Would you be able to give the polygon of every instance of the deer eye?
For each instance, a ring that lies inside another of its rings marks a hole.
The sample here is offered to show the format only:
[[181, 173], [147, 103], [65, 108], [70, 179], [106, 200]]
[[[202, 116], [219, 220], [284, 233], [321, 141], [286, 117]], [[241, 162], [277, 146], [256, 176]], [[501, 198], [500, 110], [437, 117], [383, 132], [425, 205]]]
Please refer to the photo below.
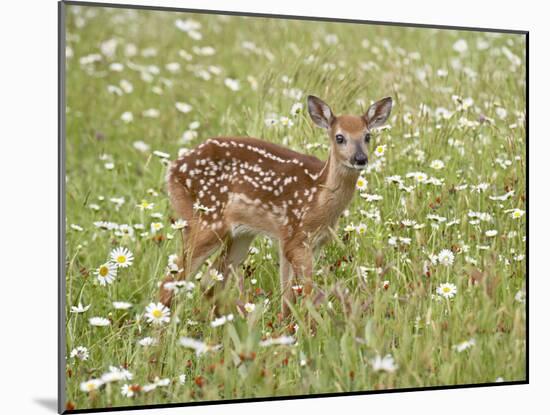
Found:
[[371, 139], [371, 137], [370, 133], [368, 133], [366, 134], [364, 139], [366, 143], [369, 143]]
[[335, 137], [336, 142], [339, 144], [343, 144], [345, 141], [345, 139], [343, 135], [341, 134], [337, 134]]

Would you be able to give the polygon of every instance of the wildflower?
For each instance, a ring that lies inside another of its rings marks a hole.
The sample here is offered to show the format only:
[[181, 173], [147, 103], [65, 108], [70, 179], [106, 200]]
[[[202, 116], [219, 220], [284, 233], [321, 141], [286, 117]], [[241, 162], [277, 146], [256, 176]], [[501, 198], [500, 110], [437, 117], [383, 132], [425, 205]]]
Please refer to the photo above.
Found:
[[153, 151], [153, 154], [158, 157], [162, 159], [166, 159], [170, 158], [170, 154], [168, 153], [157, 150]]
[[522, 303], [526, 302], [525, 301], [525, 298], [526, 296], [524, 291], [521, 290], [517, 292], [514, 297], [515, 301]]
[[164, 226], [162, 223], [158, 222], [154, 222], [150, 224], [151, 229], [151, 233], [154, 234], [156, 233], [164, 227]]
[[131, 251], [124, 247], [119, 247], [113, 250], [112, 250], [110, 255], [111, 261], [115, 264], [117, 268], [126, 268], [132, 265], [134, 259], [133, 255]]
[[233, 314], [229, 314], [226, 316], [222, 316], [220, 317], [215, 319], [210, 323], [211, 327], [218, 327], [224, 325], [226, 322], [231, 321], [235, 318], [234, 317]]
[[468, 46], [467, 42], [463, 39], [458, 39], [453, 45], [453, 50], [454, 50], [459, 53], [463, 53], [467, 51], [468, 50]]
[[197, 356], [211, 351], [215, 351], [219, 350], [223, 346], [219, 345], [209, 345], [199, 340], [187, 337], [182, 337], [179, 341], [182, 346], [188, 348], [193, 349]]
[[135, 385], [131, 385], [125, 384], [121, 387], [121, 394], [125, 397], [131, 398], [132, 397], [135, 395], [135, 390], [138, 389]]
[[108, 326], [111, 324], [110, 320], [107, 319], [102, 317], [93, 317], [89, 319], [89, 324], [93, 326], [101, 327]]
[[123, 122], [128, 123], [132, 122], [134, 118], [132, 113], [128, 111], [126, 111], [120, 117]]
[[487, 230], [485, 233], [486, 236], [489, 237], [493, 237], [497, 235], [498, 233], [498, 231], [496, 230]]
[[375, 148], [374, 153], [375, 155], [379, 157], [383, 156], [385, 152], [387, 146], [385, 145], [379, 145]]
[[302, 112], [303, 108], [303, 104], [301, 102], [297, 102], [293, 104], [291, 108], [290, 113], [293, 116], [295, 116]]
[[75, 314], [87, 312], [86, 311], [91, 307], [91, 304], [84, 306], [79, 301], [78, 306], [71, 306], [71, 313], [77, 313]]
[[95, 272], [94, 272], [101, 286], [106, 286], [104, 285], [111, 284], [115, 280], [117, 273], [117, 266], [110, 262], [108, 262], [100, 266]]
[[244, 309], [249, 313], [252, 313], [255, 309], [255, 304], [251, 303], [247, 303], [244, 305]]
[[229, 88], [230, 90], [234, 91], [238, 91], [240, 88], [240, 84], [238, 80], [230, 78], [226, 78], [224, 81], [225, 86]]
[[103, 374], [101, 378], [104, 383], [108, 383], [123, 380], [130, 380], [133, 378], [133, 374], [126, 369], [121, 367], [109, 366], [109, 371]]
[[438, 255], [439, 264], [440, 263], [445, 266], [451, 266], [454, 262], [454, 255], [452, 251], [448, 249], [442, 249]]
[[281, 337], [271, 338], [271, 337], [264, 340], [260, 341], [259, 345], [262, 347], [266, 347], [274, 345], [290, 345], [294, 344], [297, 340], [293, 337], [289, 336], [279, 336]]
[[367, 188], [368, 182], [364, 177], [360, 176], [359, 177], [356, 184], [356, 188], [360, 191], [365, 191]]
[[103, 385], [103, 381], [99, 379], [90, 379], [80, 384], [80, 390], [84, 392], [93, 392], [97, 390]]
[[379, 354], [373, 359], [370, 361], [374, 371], [378, 372], [379, 371], [384, 371], [389, 373], [393, 373], [397, 370], [398, 366], [395, 362], [393, 357], [388, 354], [382, 358]]
[[361, 235], [365, 234], [367, 230], [367, 226], [365, 224], [361, 223], [355, 228], [358, 234]]
[[430, 165], [431, 168], [435, 170], [440, 170], [444, 168], [444, 164], [443, 161], [439, 160], [433, 160]]
[[183, 385], [186, 383], [186, 374], [181, 374], [178, 378], [180, 384]]
[[133, 143], [133, 147], [137, 150], [141, 152], [146, 152], [150, 150], [150, 146], [146, 143], [144, 141], [138, 140]]
[[150, 303], [146, 308], [145, 316], [148, 322], [157, 325], [161, 325], [165, 323], [170, 323], [170, 310], [165, 306], [161, 303]]
[[211, 269], [209, 273], [211, 278], [217, 281], [223, 281], [224, 279], [224, 278], [223, 274], [218, 271], [214, 269]]
[[81, 232], [84, 230], [81, 226], [74, 224], [72, 224], [70, 225], [71, 229], [72, 229], [76, 231]]
[[516, 209], [518, 208], [511, 210], [511, 217], [514, 219], [518, 219], [522, 217], [525, 213], [525, 211], [520, 209]]
[[475, 339], [471, 338], [471, 339], [462, 342], [458, 344], [453, 346], [453, 349], [459, 353], [464, 351], [474, 346], [475, 344]]
[[89, 352], [87, 348], [83, 346], [78, 346], [71, 351], [70, 356], [70, 357], [74, 359], [75, 358], [79, 360], [84, 361], [88, 360], [89, 356]]
[[175, 105], [176, 109], [181, 112], [184, 113], [188, 113], [192, 110], [192, 106], [189, 104], [182, 102], [176, 102]]
[[113, 307], [116, 309], [120, 310], [124, 310], [128, 309], [132, 307], [132, 304], [128, 302], [116, 301], [113, 302]]
[[295, 124], [294, 123], [290, 118], [283, 116], [281, 116], [279, 120], [279, 122], [282, 126], [287, 127], [291, 127]]
[[449, 283], [442, 283], [436, 290], [437, 294], [445, 298], [452, 298], [456, 295], [457, 291], [457, 288], [455, 284]]
[[150, 337], [146, 337], [139, 340], [138, 343], [140, 346], [147, 347], [158, 344], [158, 340], [154, 338]]

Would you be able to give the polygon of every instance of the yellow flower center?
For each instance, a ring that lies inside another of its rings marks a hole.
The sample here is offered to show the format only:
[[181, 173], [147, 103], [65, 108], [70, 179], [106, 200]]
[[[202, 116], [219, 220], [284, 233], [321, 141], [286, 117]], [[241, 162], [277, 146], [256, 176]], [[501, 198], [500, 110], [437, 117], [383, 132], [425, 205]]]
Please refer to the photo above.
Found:
[[86, 387], [89, 392], [95, 390], [95, 384], [94, 384], [91, 382], [89, 382], [86, 386]]
[[123, 255], [119, 255], [117, 258], [117, 262], [121, 264], [126, 262], [126, 257]]
[[101, 266], [99, 270], [99, 275], [103, 277], [107, 276], [109, 271], [107, 266]]
[[450, 287], [443, 287], [443, 292], [445, 293], [449, 293], [451, 291]]
[[152, 313], [153, 317], [157, 318], [157, 319], [161, 317], [162, 317], [162, 311], [160, 309], [156, 309], [152, 311]]

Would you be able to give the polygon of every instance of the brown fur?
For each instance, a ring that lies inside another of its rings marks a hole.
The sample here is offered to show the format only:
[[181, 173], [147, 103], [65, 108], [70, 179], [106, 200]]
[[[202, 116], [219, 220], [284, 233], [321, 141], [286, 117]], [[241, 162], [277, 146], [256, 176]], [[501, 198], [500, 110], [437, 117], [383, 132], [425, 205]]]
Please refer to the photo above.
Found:
[[[280, 240], [281, 286], [283, 294], [283, 312], [288, 313], [288, 305], [294, 298], [292, 287], [294, 276], [299, 282], [303, 281], [305, 294], [310, 294], [313, 288], [312, 273], [312, 252], [329, 238], [329, 229], [335, 226], [339, 217], [352, 198], [359, 171], [347, 165], [358, 145], [366, 151], [364, 137], [368, 129], [368, 119], [347, 115], [324, 119], [330, 110], [323, 112], [322, 101], [311, 116], [316, 123], [330, 126], [331, 148], [328, 160], [324, 162], [312, 156], [298, 153], [281, 146], [254, 138], [220, 137], [210, 139], [173, 162], [169, 169], [167, 183], [172, 204], [178, 215], [189, 223], [184, 232], [185, 244], [183, 255], [179, 259], [181, 271], [175, 278], [186, 278], [195, 272], [208, 256], [223, 246], [216, 268], [225, 276], [224, 282], [245, 258], [249, 245], [256, 234], [263, 233]], [[170, 306], [173, 291], [166, 288], [161, 285], [161, 302]], [[345, 134], [348, 142], [345, 146], [334, 143], [335, 134]], [[170, 275], [164, 282], [174, 281]]]

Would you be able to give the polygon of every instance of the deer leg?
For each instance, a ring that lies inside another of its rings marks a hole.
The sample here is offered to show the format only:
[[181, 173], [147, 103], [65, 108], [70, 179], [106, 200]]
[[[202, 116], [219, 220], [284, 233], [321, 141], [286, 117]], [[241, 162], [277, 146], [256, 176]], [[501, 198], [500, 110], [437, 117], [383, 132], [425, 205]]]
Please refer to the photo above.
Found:
[[[298, 282], [303, 283], [303, 291], [306, 296], [311, 294], [313, 287], [312, 273], [313, 271], [313, 257], [311, 249], [303, 243], [294, 244], [287, 244], [283, 249], [284, 251], [284, 255], [290, 266], [290, 272], [292, 272]], [[283, 293], [283, 300], [293, 299], [294, 295], [291, 284], [292, 279], [287, 276], [285, 283], [285, 290]], [[285, 310], [283, 307], [283, 314], [285, 314]], [[286, 310], [286, 315], [288, 315], [288, 310]], [[282, 264], [283, 269], [286, 265]]]
[[249, 247], [256, 235], [247, 234], [234, 237], [228, 237], [226, 240], [222, 251], [217, 259], [215, 266], [216, 270], [223, 275], [224, 279], [221, 283], [215, 283], [209, 293], [210, 295], [214, 297], [216, 305], [216, 311], [226, 308], [221, 300], [223, 298], [223, 290], [233, 274], [239, 275], [239, 267], [246, 258], [248, 254]]
[[290, 311], [289, 304], [293, 304], [296, 298], [292, 289], [292, 268], [290, 263], [287, 259], [285, 255], [281, 245], [279, 254], [280, 268], [280, 281], [282, 297], [282, 302], [281, 304], [283, 317], [290, 315]]
[[196, 272], [204, 262], [221, 244], [219, 236], [214, 232], [206, 230], [202, 230], [199, 232], [190, 232], [188, 242], [183, 250], [182, 256], [178, 258], [178, 265], [183, 270], [177, 274], [176, 278], [170, 275], [163, 280], [160, 290], [160, 301], [165, 305], [169, 307], [173, 299], [174, 289], [165, 288], [165, 283], [188, 278]]

